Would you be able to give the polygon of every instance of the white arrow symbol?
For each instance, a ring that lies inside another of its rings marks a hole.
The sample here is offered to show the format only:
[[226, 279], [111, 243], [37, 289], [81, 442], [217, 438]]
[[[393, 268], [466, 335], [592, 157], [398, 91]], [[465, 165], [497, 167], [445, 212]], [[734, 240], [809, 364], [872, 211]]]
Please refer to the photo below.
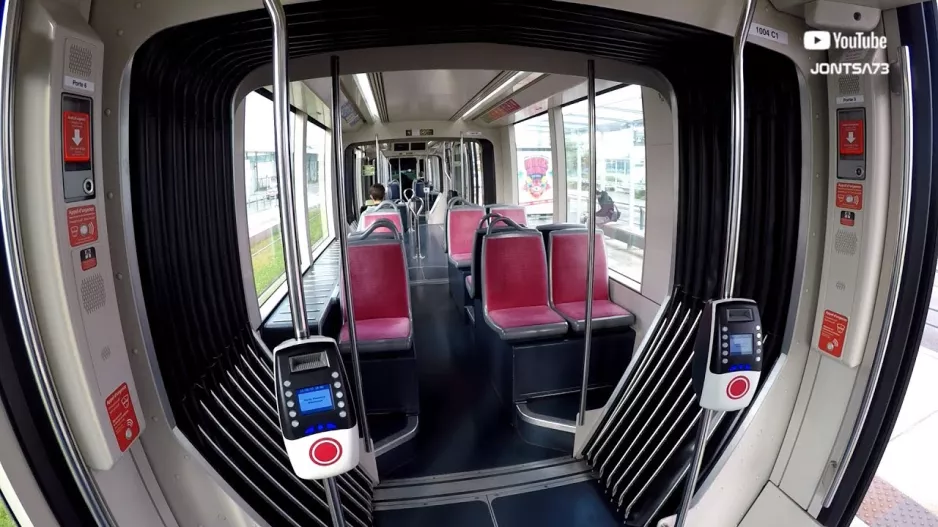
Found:
[[76, 129], [75, 128], [72, 139], [76, 146], [81, 144], [82, 140], [80, 130]]
[[[849, 144], [850, 143], [854, 143], [855, 139], [854, 132], [850, 131], [847, 135], [846, 138]], [[76, 133], [77, 135], [77, 131], [76, 129]]]

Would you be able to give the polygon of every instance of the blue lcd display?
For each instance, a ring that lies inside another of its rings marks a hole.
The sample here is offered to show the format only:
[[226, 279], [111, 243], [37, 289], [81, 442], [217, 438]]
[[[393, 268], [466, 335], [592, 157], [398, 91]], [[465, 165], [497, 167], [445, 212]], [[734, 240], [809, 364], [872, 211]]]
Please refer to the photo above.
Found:
[[753, 352], [753, 334], [735, 334], [729, 336], [729, 349], [730, 355], [751, 355]]
[[333, 410], [334, 408], [332, 398], [331, 390], [328, 384], [314, 386], [303, 388], [296, 390], [296, 394], [301, 414], [308, 414]]

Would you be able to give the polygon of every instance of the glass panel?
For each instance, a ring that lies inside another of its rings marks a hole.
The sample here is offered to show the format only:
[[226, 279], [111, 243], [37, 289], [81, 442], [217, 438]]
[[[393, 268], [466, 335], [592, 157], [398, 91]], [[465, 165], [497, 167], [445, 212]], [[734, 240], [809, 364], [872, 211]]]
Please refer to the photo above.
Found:
[[639, 289], [642, 275], [646, 206], [645, 154], [643, 112], [640, 86], [631, 85], [598, 95], [596, 99], [597, 141], [597, 203], [592, 206], [588, 204], [589, 150], [588, 137], [587, 104], [585, 100], [563, 108], [564, 137], [568, 196], [567, 222], [586, 223], [588, 213], [596, 213], [596, 223], [604, 232], [610, 271], [625, 277], [629, 283]]
[[525, 206], [529, 226], [552, 223], [554, 206], [553, 199], [553, 176], [549, 121], [548, 114], [543, 115], [527, 120], [514, 126], [515, 140], [517, 155], [517, 164], [518, 204]]
[[[256, 291], [261, 305], [283, 281], [285, 272], [280, 225], [279, 191], [275, 166], [273, 101], [253, 91], [245, 99], [245, 177], [247, 208], [247, 220], [249, 232], [252, 264]], [[288, 119], [292, 138], [295, 118]], [[291, 142], [290, 160], [293, 155]]]
[[307, 215], [309, 246], [311, 254], [327, 237], [329, 221], [325, 199], [329, 199], [326, 191], [327, 163], [331, 145], [329, 133], [315, 124], [307, 121], [306, 128], [306, 141], [305, 172], [307, 180]]

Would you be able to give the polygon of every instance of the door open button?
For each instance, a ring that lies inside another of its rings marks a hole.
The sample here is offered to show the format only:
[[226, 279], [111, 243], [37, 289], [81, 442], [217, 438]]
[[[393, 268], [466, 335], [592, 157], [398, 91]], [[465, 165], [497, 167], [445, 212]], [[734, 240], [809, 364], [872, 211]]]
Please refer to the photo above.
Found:
[[728, 397], [734, 401], [743, 397], [747, 394], [750, 387], [750, 381], [744, 376], [737, 376], [731, 380], [727, 386], [726, 392]]

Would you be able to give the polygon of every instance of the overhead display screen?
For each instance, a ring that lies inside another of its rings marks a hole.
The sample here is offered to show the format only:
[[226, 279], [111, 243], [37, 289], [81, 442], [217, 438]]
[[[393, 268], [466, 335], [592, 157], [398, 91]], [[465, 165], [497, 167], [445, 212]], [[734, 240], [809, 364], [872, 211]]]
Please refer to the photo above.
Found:
[[730, 355], [751, 355], [753, 352], [753, 334], [735, 334], [729, 336], [729, 347]]
[[300, 414], [307, 414], [334, 410], [331, 391], [329, 384], [325, 384], [315, 386], [303, 388], [296, 390], [296, 394], [299, 405]]

